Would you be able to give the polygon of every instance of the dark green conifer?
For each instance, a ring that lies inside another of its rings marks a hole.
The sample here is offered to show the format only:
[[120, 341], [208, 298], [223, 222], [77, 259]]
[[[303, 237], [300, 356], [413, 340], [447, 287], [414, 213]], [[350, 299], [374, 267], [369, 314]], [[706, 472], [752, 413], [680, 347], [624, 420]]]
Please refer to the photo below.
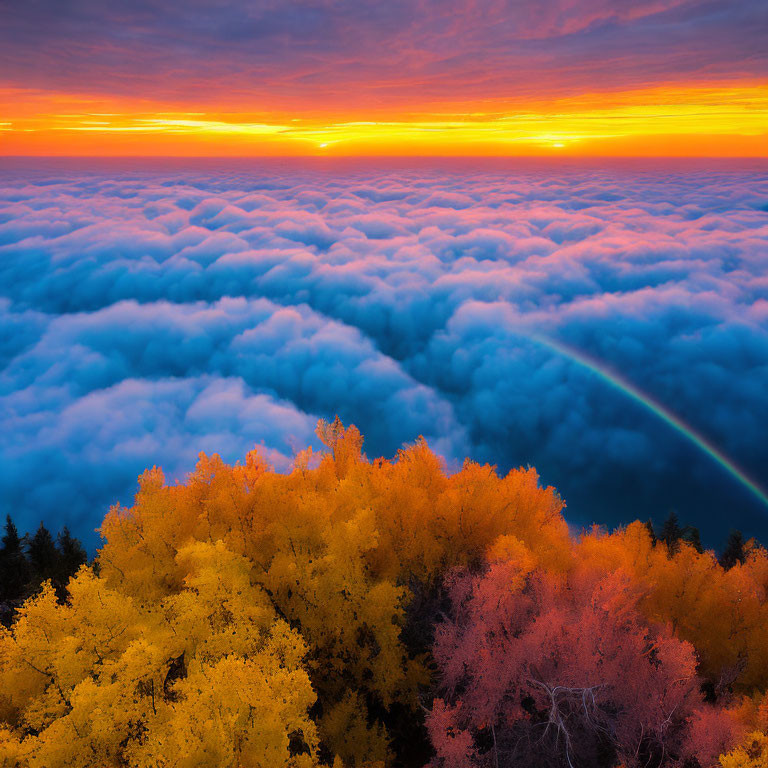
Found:
[[52, 537], [45, 525], [41, 522], [38, 529], [27, 545], [27, 552], [32, 573], [32, 581], [36, 587], [46, 580], [56, 578], [59, 568], [59, 553]]
[[659, 539], [665, 543], [672, 554], [676, 550], [678, 543], [682, 536], [683, 532], [681, 528], [675, 511], [671, 510], [667, 519], [663, 525]]
[[69, 580], [87, 560], [86, 552], [80, 541], [76, 538], [72, 537], [66, 525], [59, 534], [57, 539], [58, 551], [58, 567], [57, 580], [62, 587], [66, 587]]
[[722, 567], [727, 570], [739, 563], [744, 563], [746, 559], [746, 553], [745, 542], [741, 531], [737, 530], [732, 530], [727, 541], [724, 549], [720, 556], [719, 561]]
[[693, 546], [698, 553], [703, 553], [703, 547], [700, 536], [700, 533], [697, 527], [688, 525], [684, 527], [681, 538], [686, 542]]
[[7, 516], [0, 554], [0, 601], [7, 602], [18, 601], [24, 597], [29, 575], [28, 564], [23, 549], [22, 542], [16, 527], [11, 518]]

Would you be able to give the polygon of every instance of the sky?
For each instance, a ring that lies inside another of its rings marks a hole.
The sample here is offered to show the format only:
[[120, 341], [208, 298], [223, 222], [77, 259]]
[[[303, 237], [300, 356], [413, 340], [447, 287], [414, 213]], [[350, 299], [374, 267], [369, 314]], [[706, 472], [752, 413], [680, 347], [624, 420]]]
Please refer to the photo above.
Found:
[[335, 155], [418, 155], [677, 156], [767, 157], [768, 151], [768, 5], [762, 0], [332, 0], [188, 0], [182, 4], [159, 0], [0, 0], [0, 155], [168, 155], [190, 156]]
[[530, 464], [564, 496], [568, 521], [577, 527], [652, 518], [660, 525], [673, 508], [683, 522], [698, 525], [708, 546], [722, 546], [732, 526], [768, 542], [768, 162], [761, 160], [589, 162], [583, 160], [359, 161], [303, 159], [252, 161], [6, 160], [0, 167], [0, 514], [12, 513], [21, 530], [33, 530], [42, 519], [55, 531], [66, 523], [93, 548], [96, 529], [111, 503], [131, 504], [139, 473], [157, 464], [170, 482], [183, 481], [202, 450], [234, 463], [255, 446], [282, 472], [308, 443], [321, 448], [313, 432], [318, 419], [337, 415], [363, 432], [368, 457], [388, 456], [422, 434], [453, 470], [467, 457], [498, 466], [499, 472]]
[[734, 526], [768, 541], [768, 277], [768, 4], [763, 0], [234, 0], [0, 0], [0, 513], [11, 512], [23, 529], [67, 524], [89, 542], [110, 503], [129, 504], [140, 472], [157, 463], [172, 481], [184, 479], [202, 450], [235, 462], [257, 443], [278, 470], [289, 470], [295, 452], [312, 442], [317, 419], [338, 416], [362, 429], [370, 456], [389, 456], [422, 434], [453, 468], [467, 457], [507, 469], [530, 464], [565, 497], [570, 523], [618, 525], [638, 517], [662, 521], [673, 508], [716, 547]]

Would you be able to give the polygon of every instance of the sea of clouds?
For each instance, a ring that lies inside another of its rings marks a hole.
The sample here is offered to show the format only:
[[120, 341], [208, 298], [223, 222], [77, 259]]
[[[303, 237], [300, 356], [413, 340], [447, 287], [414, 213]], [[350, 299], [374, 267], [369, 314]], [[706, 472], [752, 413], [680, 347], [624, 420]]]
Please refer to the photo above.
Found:
[[525, 165], [509, 163], [391, 165], [300, 163], [134, 165], [6, 162], [0, 168], [0, 509], [29, 531], [42, 519], [55, 529], [65, 524], [89, 541], [110, 503], [130, 503], [140, 471], [161, 464], [170, 480], [183, 479], [202, 450], [234, 461], [257, 443], [278, 469], [287, 469], [296, 450], [316, 441], [316, 420], [337, 415], [362, 429], [368, 456], [390, 455], [421, 434], [455, 467], [467, 456], [507, 469], [530, 464], [565, 497], [570, 522], [615, 524], [639, 517], [661, 521], [673, 507], [717, 546], [734, 526], [768, 540], [768, 507], [685, 437], [592, 371], [540, 341], [549, 338], [591, 357], [661, 403], [706, 438], [765, 488], [768, 477], [768, 166]]

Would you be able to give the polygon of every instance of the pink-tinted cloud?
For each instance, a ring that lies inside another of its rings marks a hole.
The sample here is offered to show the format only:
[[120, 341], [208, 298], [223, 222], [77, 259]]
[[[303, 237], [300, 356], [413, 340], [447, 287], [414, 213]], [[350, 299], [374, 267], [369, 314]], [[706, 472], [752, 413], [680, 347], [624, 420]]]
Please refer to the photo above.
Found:
[[470, 169], [436, 165], [403, 170], [349, 165], [342, 171], [286, 164], [178, 170], [105, 167], [23, 167], [0, 178], [0, 498], [31, 527], [42, 516], [93, 528], [114, 499], [128, 500], [138, 470], [160, 462], [176, 477], [191, 469], [196, 450], [219, 450], [233, 460], [261, 439], [281, 467], [288, 463], [293, 446], [311, 440], [314, 420], [337, 414], [362, 428], [370, 455], [390, 454], [422, 433], [453, 462], [468, 455], [506, 467], [531, 463], [565, 495], [573, 522], [625, 520], [636, 515], [663, 517], [671, 506], [715, 537], [734, 523], [756, 534], [765, 530], [764, 514], [742, 488], [665, 425], [570, 360], [535, 342], [539, 335], [557, 340], [603, 362], [688, 422], [763, 484], [768, 460], [763, 425], [768, 422], [768, 178], [765, 168], [570, 166], [553, 175], [550, 168], [492, 163]]

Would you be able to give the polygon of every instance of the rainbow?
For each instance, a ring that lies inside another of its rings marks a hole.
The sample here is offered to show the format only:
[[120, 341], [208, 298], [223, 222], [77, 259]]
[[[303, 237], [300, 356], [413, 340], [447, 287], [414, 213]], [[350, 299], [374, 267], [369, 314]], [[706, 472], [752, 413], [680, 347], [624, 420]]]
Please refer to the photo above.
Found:
[[580, 352], [551, 339], [537, 335], [526, 336], [533, 341], [572, 361], [600, 377], [606, 383], [646, 408], [705, 453], [760, 500], [764, 504], [768, 507], [768, 494], [763, 490], [726, 456], [706, 439], [685, 423], [663, 405], [641, 391], [625, 379], [599, 362]]

